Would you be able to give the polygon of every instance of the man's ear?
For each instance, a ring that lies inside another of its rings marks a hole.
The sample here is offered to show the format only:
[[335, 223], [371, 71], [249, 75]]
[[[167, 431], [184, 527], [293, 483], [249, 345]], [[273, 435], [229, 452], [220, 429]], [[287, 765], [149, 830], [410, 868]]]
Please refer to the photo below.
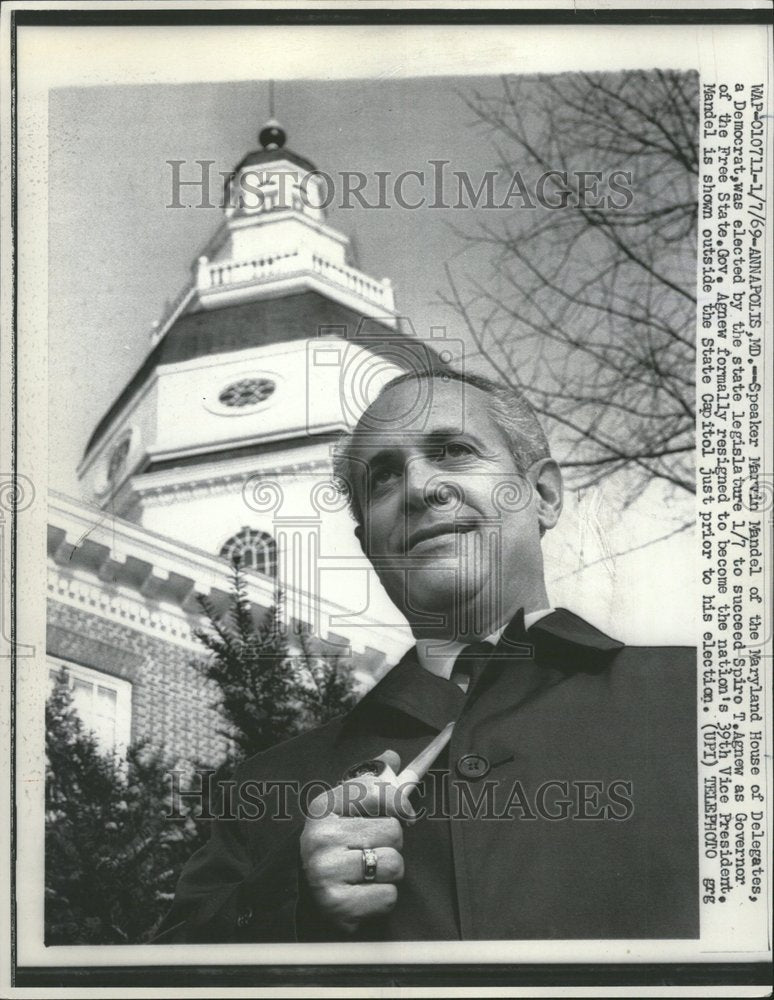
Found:
[[358, 524], [355, 528], [354, 533], [360, 545], [362, 551], [365, 556], [368, 557], [368, 553], [365, 542], [365, 531], [362, 524]]
[[550, 458], [546, 458], [538, 461], [531, 466], [528, 475], [535, 491], [536, 505], [541, 535], [555, 526], [559, 519], [563, 504], [563, 484], [561, 471], [556, 461]]

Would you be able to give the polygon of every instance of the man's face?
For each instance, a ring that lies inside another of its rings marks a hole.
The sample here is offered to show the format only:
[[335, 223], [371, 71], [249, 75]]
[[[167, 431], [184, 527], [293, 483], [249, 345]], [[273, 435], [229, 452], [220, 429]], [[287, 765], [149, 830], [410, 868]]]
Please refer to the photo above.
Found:
[[474, 614], [498, 625], [514, 594], [525, 604], [536, 587], [542, 592], [541, 525], [551, 527], [555, 518], [547, 523], [539, 489], [530, 476], [519, 472], [505, 435], [489, 416], [489, 399], [483, 391], [455, 380], [433, 379], [425, 396], [426, 403], [411, 421], [406, 419], [417, 399], [417, 384], [414, 380], [386, 389], [369, 410], [356, 435], [352, 452], [358, 472], [355, 484], [364, 514], [364, 527], [356, 529], [365, 553], [370, 558], [390, 598], [413, 622], [428, 614]]

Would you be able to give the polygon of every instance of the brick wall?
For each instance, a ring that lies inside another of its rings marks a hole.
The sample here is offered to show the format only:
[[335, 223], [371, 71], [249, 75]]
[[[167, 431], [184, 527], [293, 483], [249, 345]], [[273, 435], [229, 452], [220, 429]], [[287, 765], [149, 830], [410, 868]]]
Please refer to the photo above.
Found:
[[[187, 646], [150, 636], [125, 624], [111, 621], [89, 611], [48, 599], [47, 651], [50, 655], [125, 679], [132, 684], [132, 741], [147, 740], [153, 748], [165, 749], [171, 761], [186, 768], [199, 764], [214, 766], [220, 763], [228, 749], [227, 739], [218, 732], [226, 725], [215, 707], [219, 695], [215, 685], [205, 680], [192, 664], [197, 655]], [[353, 669], [360, 696], [388, 669], [383, 652], [368, 649], [364, 653], [344, 655]], [[334, 643], [312, 640], [312, 646], [322, 652], [339, 653], [346, 644], [343, 637], [332, 636]]]
[[219, 764], [227, 750], [227, 740], [217, 732], [224, 727], [220, 715], [212, 706], [217, 699], [216, 689], [200, 675], [192, 664], [195, 655], [190, 649], [148, 635], [80, 609], [49, 599], [48, 609], [47, 653], [125, 679], [132, 683], [132, 740], [147, 739], [153, 747], [166, 749], [173, 762]]

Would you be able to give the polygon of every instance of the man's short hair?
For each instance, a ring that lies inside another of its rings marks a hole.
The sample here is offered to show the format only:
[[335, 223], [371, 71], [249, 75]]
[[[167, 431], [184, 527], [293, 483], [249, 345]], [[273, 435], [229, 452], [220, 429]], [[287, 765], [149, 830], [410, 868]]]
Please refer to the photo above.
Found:
[[[548, 440], [533, 408], [520, 389], [502, 384], [480, 375], [456, 372], [448, 369], [405, 372], [384, 384], [370, 408], [386, 390], [406, 382], [435, 379], [453, 380], [476, 388], [488, 394], [492, 419], [504, 434], [519, 472], [525, 472], [538, 460], [551, 457]], [[341, 490], [347, 493], [350, 512], [359, 525], [363, 525], [363, 510], [354, 485], [352, 451], [354, 441], [366, 410], [352, 433], [344, 433], [335, 446], [333, 458], [333, 475]]]

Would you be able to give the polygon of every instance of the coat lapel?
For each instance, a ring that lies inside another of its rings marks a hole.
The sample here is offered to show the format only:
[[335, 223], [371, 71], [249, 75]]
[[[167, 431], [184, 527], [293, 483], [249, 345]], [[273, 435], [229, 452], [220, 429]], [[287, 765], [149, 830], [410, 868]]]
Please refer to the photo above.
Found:
[[[517, 684], [511, 686], [513, 697], [508, 699], [508, 708], [512, 709], [536, 690], [560, 681], [568, 674], [581, 670], [600, 669], [608, 664], [611, 656], [623, 647], [622, 643], [608, 636], [568, 610], [560, 608], [538, 621], [527, 633], [524, 627], [524, 614], [521, 608], [506, 628], [474, 692], [476, 698], [494, 684], [503, 670], [518, 670]], [[468, 700], [456, 685], [423, 669], [418, 660], [416, 647], [412, 647], [390, 671], [364, 697], [346, 719], [339, 737], [339, 741], [367, 722], [370, 715], [391, 710], [400, 713], [438, 732], [452, 718], [456, 718], [474, 698]]]

